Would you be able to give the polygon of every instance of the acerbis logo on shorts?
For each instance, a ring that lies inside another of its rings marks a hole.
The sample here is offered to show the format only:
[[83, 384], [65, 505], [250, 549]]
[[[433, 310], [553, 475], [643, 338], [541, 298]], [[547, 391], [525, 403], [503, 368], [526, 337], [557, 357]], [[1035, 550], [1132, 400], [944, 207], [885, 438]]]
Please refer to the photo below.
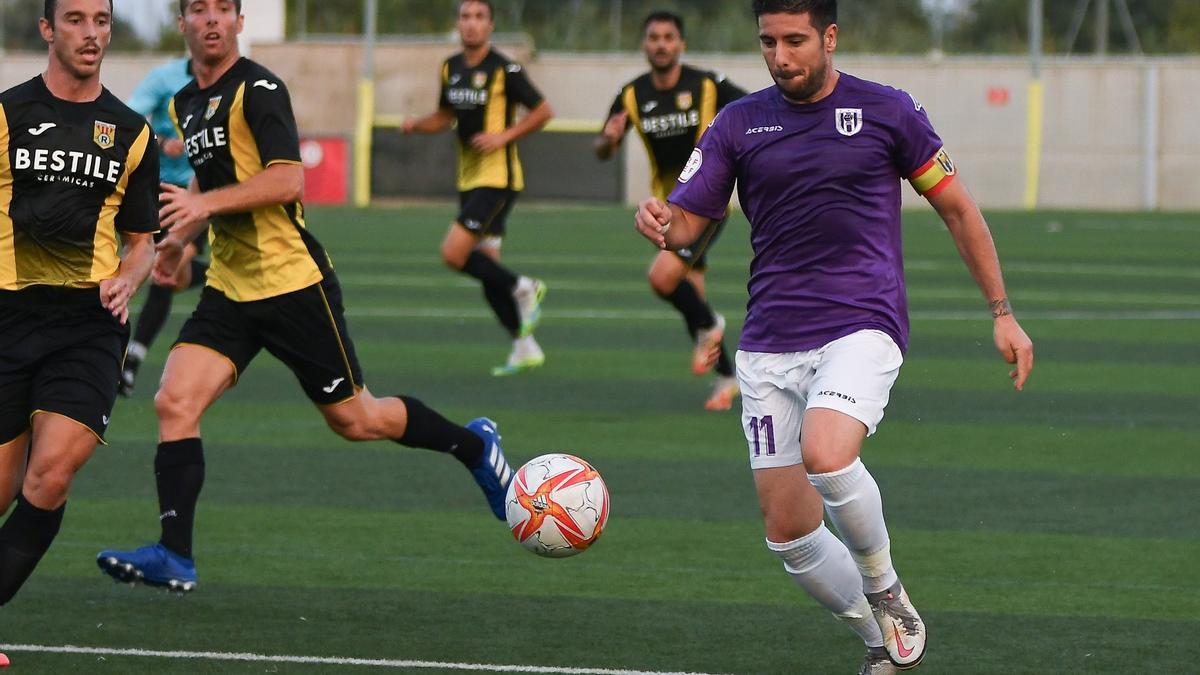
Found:
[[830, 390], [818, 392], [817, 397], [826, 396], [837, 398], [847, 401], [853, 404], [857, 404], [857, 401], [852, 397], [848, 395]]
[[703, 161], [703, 154], [699, 147], [693, 149], [692, 153], [678, 179], [678, 183], [687, 183], [701, 168]]

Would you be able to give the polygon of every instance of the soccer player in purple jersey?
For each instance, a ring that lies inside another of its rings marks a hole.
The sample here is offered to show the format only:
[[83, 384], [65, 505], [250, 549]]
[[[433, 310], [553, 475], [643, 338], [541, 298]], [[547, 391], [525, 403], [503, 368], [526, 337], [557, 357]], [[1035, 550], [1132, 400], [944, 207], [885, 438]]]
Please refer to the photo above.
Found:
[[[967, 266], [988, 301], [994, 321], [994, 342], [1006, 361], [1016, 365], [1010, 374], [1016, 389], [1022, 390], [1033, 366], [1033, 345], [1012, 314], [990, 230], [919, 103], [907, 93], [835, 71], [832, 60], [837, 45], [836, 0], [753, 0], [762, 52], [776, 85], [727, 105], [700, 141], [667, 204], [655, 197], [641, 202], [635, 221], [639, 232], [663, 249], [689, 244], [711, 220], [722, 217], [735, 184], [750, 224], [753, 251], [747, 316], [736, 359], [751, 466], [765, 520], [768, 548], [778, 555], [795, 582], [860, 635], [869, 649], [860, 673], [879, 674], [917, 666], [925, 653], [927, 632], [893, 566], [879, 489], [860, 459], [861, 446], [881, 420], [906, 347], [909, 330], [900, 233], [901, 179], [908, 179], [944, 220]], [[840, 539], [822, 524], [826, 514], [837, 529]]]

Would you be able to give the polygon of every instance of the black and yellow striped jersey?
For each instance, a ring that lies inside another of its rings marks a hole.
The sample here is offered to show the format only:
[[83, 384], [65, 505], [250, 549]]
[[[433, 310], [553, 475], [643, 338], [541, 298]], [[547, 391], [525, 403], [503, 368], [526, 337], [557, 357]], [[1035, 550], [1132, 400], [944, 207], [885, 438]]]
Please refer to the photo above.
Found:
[[[201, 90], [195, 79], [175, 95], [169, 110], [180, 132], [200, 190], [205, 192], [248, 180], [275, 163], [300, 164], [299, 137], [288, 91], [281, 79], [255, 62], [243, 57], [212, 85]], [[244, 302], [282, 295], [318, 283], [331, 266], [323, 247], [305, 227], [301, 201], [212, 217], [210, 234], [211, 262], [206, 283], [236, 302]]]
[[471, 138], [480, 133], [498, 133], [513, 125], [517, 104], [533, 109], [543, 101], [542, 95], [530, 81], [521, 65], [513, 62], [492, 48], [478, 66], [467, 66], [462, 52], [443, 63], [439, 107], [454, 112], [457, 124], [458, 154], [458, 190], [465, 191], [481, 187], [509, 189], [519, 191], [524, 188], [524, 178], [515, 143], [485, 155], [471, 148]]
[[17, 291], [34, 286], [90, 288], [119, 274], [119, 232], [144, 233], [157, 231], [158, 163], [156, 138], [145, 120], [105, 89], [95, 101], [78, 103], [55, 98], [40, 75], [0, 94], [0, 291]]
[[610, 108], [610, 116], [624, 111], [629, 114], [627, 127], [634, 127], [642, 139], [649, 155], [652, 173], [652, 190], [654, 195], [665, 202], [694, 147], [717, 114], [726, 105], [747, 93], [718, 74], [683, 65], [678, 83], [671, 89], [659, 90], [654, 87], [651, 74], [647, 72], [624, 86]]

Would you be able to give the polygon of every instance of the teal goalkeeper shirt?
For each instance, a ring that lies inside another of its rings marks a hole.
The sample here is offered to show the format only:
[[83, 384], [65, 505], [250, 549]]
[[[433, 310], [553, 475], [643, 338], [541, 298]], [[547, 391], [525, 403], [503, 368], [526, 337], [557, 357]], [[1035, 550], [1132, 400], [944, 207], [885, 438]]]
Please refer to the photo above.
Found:
[[[127, 103], [133, 110], [147, 118], [160, 142], [179, 137], [168, 111], [169, 105], [174, 95], [193, 79], [189, 59], [181, 58], [152, 69], [137, 87]], [[161, 182], [187, 187], [194, 175], [185, 153], [173, 158], [159, 152]]]

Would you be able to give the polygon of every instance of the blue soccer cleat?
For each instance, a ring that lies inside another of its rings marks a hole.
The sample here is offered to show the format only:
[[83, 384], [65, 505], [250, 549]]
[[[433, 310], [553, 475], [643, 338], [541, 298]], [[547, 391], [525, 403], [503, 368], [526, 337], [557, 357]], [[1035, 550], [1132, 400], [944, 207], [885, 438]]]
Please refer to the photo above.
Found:
[[99, 553], [97, 557], [97, 563], [101, 570], [118, 581], [128, 583], [142, 583], [153, 586], [162, 587], [175, 592], [186, 593], [196, 589], [197, 579], [194, 561], [174, 553], [159, 543], [129, 551], [106, 550]]
[[484, 493], [491, 509], [496, 517], [501, 520], [506, 520], [506, 508], [505, 503], [508, 487], [512, 480], [514, 473], [508, 464], [500, 444], [500, 436], [495, 422], [488, 418], [482, 417], [470, 421], [465, 427], [480, 437], [484, 443], [484, 452], [478, 463], [469, 470]]

